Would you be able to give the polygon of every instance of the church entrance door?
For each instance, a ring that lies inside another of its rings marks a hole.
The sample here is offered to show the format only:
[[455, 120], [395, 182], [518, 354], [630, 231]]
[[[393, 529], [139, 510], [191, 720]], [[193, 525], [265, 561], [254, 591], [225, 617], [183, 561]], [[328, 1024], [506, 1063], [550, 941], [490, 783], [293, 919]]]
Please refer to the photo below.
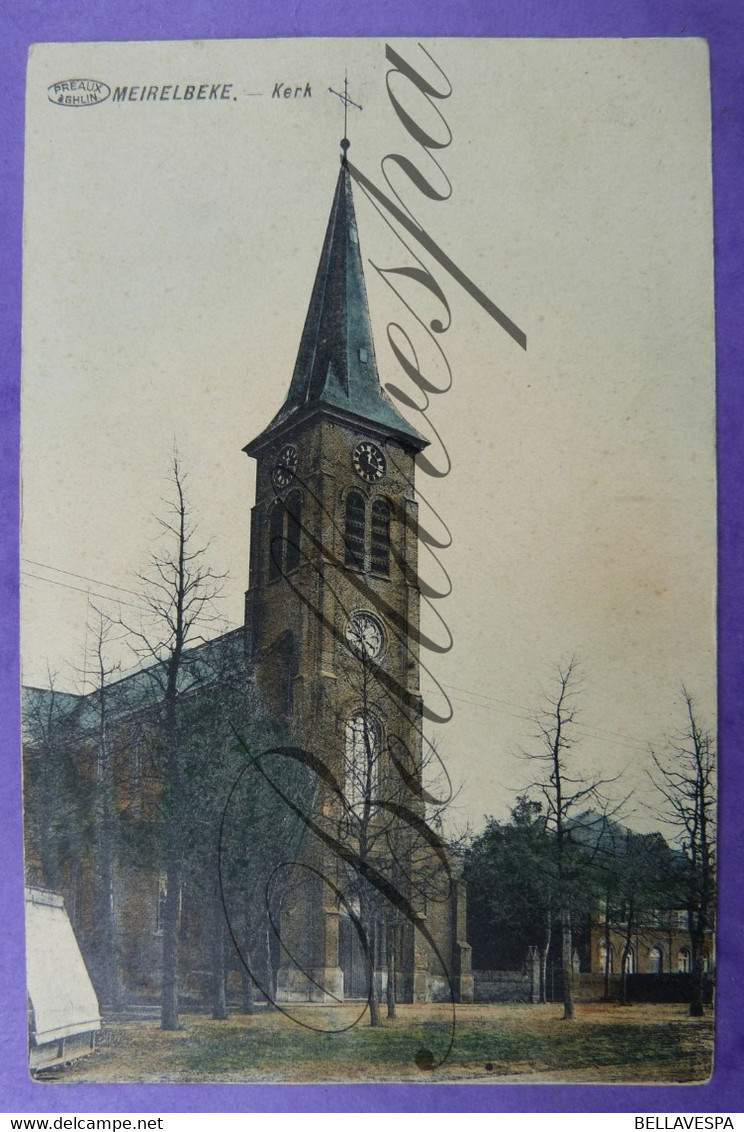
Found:
[[357, 930], [350, 917], [341, 915], [339, 925], [339, 964], [344, 974], [344, 999], [367, 999], [369, 991], [367, 959]]

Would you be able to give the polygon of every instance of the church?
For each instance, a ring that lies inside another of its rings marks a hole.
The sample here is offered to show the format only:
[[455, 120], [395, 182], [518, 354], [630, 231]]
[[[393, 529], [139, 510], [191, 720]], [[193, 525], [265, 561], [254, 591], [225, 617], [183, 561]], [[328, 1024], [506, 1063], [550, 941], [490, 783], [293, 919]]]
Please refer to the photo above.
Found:
[[[266, 884], [281, 884], [269, 945], [275, 968], [271, 991], [277, 1002], [340, 1002], [384, 997], [392, 981], [397, 1002], [472, 1001], [470, 948], [466, 940], [465, 891], [455, 863], [440, 834], [438, 791], [430, 782], [437, 756], [424, 735], [419, 673], [419, 603], [415, 458], [428, 442], [401, 414], [382, 388], [377, 365], [344, 138], [339, 172], [293, 374], [282, 408], [244, 450], [256, 463], [256, 497], [251, 516], [249, 584], [245, 597], [245, 626], [223, 639], [231, 653], [239, 652], [256, 704], [290, 738], [281, 750], [302, 764], [312, 783], [306, 805], [286, 800], [301, 829], [294, 858], [274, 869]], [[157, 993], [160, 979], [157, 935], [164, 900], [162, 868], [113, 853], [111, 890], [116, 956], [125, 995]], [[29, 881], [62, 890], [83, 951], [96, 938], [95, 844], [45, 877], [39, 847], [27, 815], [26, 850]], [[112, 776], [117, 810], [155, 811], [158, 787], [149, 785], [149, 798], [131, 766], [142, 754], [133, 736], [131, 688], [148, 680], [145, 672], [119, 682]], [[218, 914], [219, 904], [201, 905], [188, 891], [189, 875], [184, 871], [180, 986], [198, 987], [206, 937], [205, 919]], [[91, 723], [80, 755], [90, 776], [101, 772]], [[64, 696], [64, 711], [86, 719], [86, 697]], [[239, 949], [228, 961], [228, 973], [247, 965]], [[27, 765], [39, 743], [32, 736], [26, 750]], [[193, 671], [199, 668], [200, 647], [188, 659]]]

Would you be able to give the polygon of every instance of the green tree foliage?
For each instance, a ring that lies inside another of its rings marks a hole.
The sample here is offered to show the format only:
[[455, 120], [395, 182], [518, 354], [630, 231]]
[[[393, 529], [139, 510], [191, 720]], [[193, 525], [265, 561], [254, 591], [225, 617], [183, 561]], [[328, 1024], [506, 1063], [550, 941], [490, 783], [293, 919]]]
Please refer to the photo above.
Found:
[[474, 965], [481, 968], [520, 969], [523, 965], [528, 948], [544, 938], [546, 919], [551, 930], [555, 900], [550, 877], [551, 842], [546, 832], [540, 804], [520, 796], [508, 823], [501, 823], [490, 817], [482, 833], [475, 838], [465, 854], [464, 873], [468, 888], [468, 938], [473, 948]]
[[556, 931], [562, 931], [565, 912], [569, 913], [576, 929], [572, 934], [572, 941], [585, 933], [596, 881], [593, 869], [593, 851], [565, 830], [562, 860], [557, 860], [557, 836], [546, 820], [543, 804], [524, 795], [518, 797], [509, 822], [501, 824], [490, 817], [484, 831], [473, 841], [465, 856], [465, 876], [468, 887], [468, 937], [473, 947], [473, 960], [476, 967], [518, 970], [523, 968], [528, 949], [536, 946], [540, 957], [540, 1000], [545, 1001], [548, 978], [548, 964], [555, 952]]
[[79, 744], [82, 703], [78, 697], [58, 692], [50, 673], [49, 689], [24, 688], [23, 715], [24, 739], [24, 827], [27, 875], [35, 883], [56, 891], [72, 887], [79, 868], [92, 840], [93, 785], [91, 776], [84, 767]]
[[286, 753], [291, 744], [284, 728], [262, 716], [242, 653], [242, 634], [231, 634], [201, 649], [200, 663], [209, 671], [203, 686], [181, 701], [179, 719], [182, 794], [186, 829], [184, 864], [189, 904], [198, 910], [206, 966], [212, 971], [212, 1008], [215, 1018], [227, 1017], [226, 982], [228, 967], [240, 968], [246, 979], [247, 1003], [250, 1010], [255, 986], [271, 1002], [276, 994], [275, 978], [278, 941], [276, 932], [283, 896], [306, 828], [301, 817], [312, 811], [313, 779], [307, 767]]

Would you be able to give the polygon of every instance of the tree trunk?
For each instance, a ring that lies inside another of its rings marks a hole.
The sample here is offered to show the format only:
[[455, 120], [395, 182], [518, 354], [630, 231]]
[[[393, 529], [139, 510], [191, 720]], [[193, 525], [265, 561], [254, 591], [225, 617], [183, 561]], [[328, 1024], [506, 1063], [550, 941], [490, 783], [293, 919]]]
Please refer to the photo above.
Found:
[[269, 923], [267, 923], [263, 932], [265, 955], [266, 984], [267, 996], [267, 1008], [271, 1010], [275, 1009], [277, 992], [276, 981], [276, 972], [274, 968], [274, 963], [271, 945], [271, 929]]
[[702, 1017], [704, 1014], [704, 972], [703, 967], [702, 956], [692, 960], [692, 978], [691, 995], [689, 1013], [691, 1017]]
[[547, 974], [548, 962], [552, 933], [552, 914], [549, 907], [545, 915], [544, 926], [545, 933], [540, 952], [540, 980], [539, 1003], [547, 1003]]
[[212, 938], [212, 1019], [217, 1020], [226, 1020], [228, 1016], [226, 989], [226, 976], [224, 916], [219, 887], [215, 886], [212, 915], [213, 919]]
[[119, 969], [118, 945], [115, 920], [114, 901], [115, 856], [114, 835], [113, 795], [114, 787], [112, 769], [105, 735], [102, 739], [101, 768], [100, 861], [98, 912], [102, 945], [101, 967], [102, 983], [102, 1000], [113, 1009], [119, 1009], [122, 1002], [122, 992]]
[[180, 878], [179, 865], [174, 853], [171, 853], [166, 874], [166, 896], [164, 912], [163, 937], [163, 974], [161, 1012], [161, 1028], [165, 1030], [177, 1030], [179, 1026], [178, 999], [178, 925]]
[[691, 1017], [702, 1017], [704, 1013], [704, 973], [702, 932], [695, 930], [690, 933], [691, 943], [691, 989], [689, 1013]]
[[51, 822], [44, 814], [41, 825], [40, 840], [40, 854], [43, 885], [47, 888], [57, 893], [60, 889], [60, 876], [57, 864], [56, 849], [48, 832]]
[[621, 1000], [621, 1005], [625, 1006], [628, 1005], [628, 970], [630, 958], [632, 954], [632, 943], [634, 919], [634, 906], [632, 900], [628, 906], [628, 915], [622, 959]]
[[102, 954], [102, 989], [101, 1000], [110, 1008], [116, 1010], [121, 1007], [123, 997], [119, 973], [118, 946], [114, 919], [113, 858], [109, 840], [104, 834], [101, 870], [101, 885], [100, 898], [98, 902], [101, 928]]
[[605, 898], [604, 935], [605, 950], [604, 961], [603, 998], [606, 1003], [610, 998], [610, 972], [611, 960], [610, 919], [610, 897], [608, 891]]
[[[241, 972], [242, 992], [242, 998], [243, 1012], [248, 1015], [252, 1015], [256, 1013], [255, 995], [255, 986], [253, 980], [244, 968]], [[246, 963], [251, 964], [250, 956], [247, 950], [244, 950], [244, 956]]]
[[176, 1031], [179, 1027], [178, 953], [179, 949], [179, 909], [181, 889], [181, 824], [183, 816], [178, 740], [176, 722], [177, 680], [179, 659], [177, 655], [171, 661], [168, 688], [165, 693], [164, 716], [164, 735], [167, 760], [165, 791], [166, 808], [166, 894], [163, 931], [163, 976], [161, 1010], [161, 1029]]
[[564, 1020], [570, 1020], [574, 1018], [573, 980], [572, 949], [572, 932], [570, 911], [564, 910], [561, 915], [562, 935], [562, 963]]
[[[259, 924], [257, 937], [251, 935], [251, 938], [256, 938], [256, 953], [263, 952], [263, 972], [259, 962], [258, 970], [259, 982], [260, 987], [260, 977], [263, 973], [263, 987], [266, 1000], [266, 1010], [276, 1010], [276, 971], [274, 967], [274, 955], [272, 951], [272, 930], [271, 925], [266, 919], [265, 923]], [[251, 970], [256, 970], [252, 963]]]
[[371, 953], [369, 967], [370, 980], [369, 987], [369, 992], [370, 1026], [379, 1026], [381, 1022], [376, 980], [376, 976], [374, 958], [374, 926], [372, 926], [371, 939]]
[[396, 968], [396, 929], [394, 925], [388, 926], [387, 941], [387, 987], [386, 991], [387, 1009], [387, 1015], [388, 1019], [394, 1019], [396, 1016], [396, 995], [395, 990]]
[[[241, 974], [242, 998], [242, 1007], [245, 1014], [252, 1015], [256, 1013], [256, 985], [249, 972], [255, 972], [254, 956], [257, 950], [255, 934], [251, 931], [251, 918], [247, 902], [243, 911], [243, 924], [240, 948], [242, 953]], [[269, 990], [267, 985], [266, 990], [268, 996]]]
[[368, 953], [367, 957], [368, 965], [368, 1001], [370, 1013], [370, 1026], [380, 1026], [380, 1019], [379, 1002], [375, 974], [375, 925], [372, 901], [363, 886], [360, 896], [360, 918], [367, 943]]
[[547, 1003], [547, 976], [549, 949], [549, 945], [544, 944], [541, 949], [540, 954], [540, 974], [539, 1003]]

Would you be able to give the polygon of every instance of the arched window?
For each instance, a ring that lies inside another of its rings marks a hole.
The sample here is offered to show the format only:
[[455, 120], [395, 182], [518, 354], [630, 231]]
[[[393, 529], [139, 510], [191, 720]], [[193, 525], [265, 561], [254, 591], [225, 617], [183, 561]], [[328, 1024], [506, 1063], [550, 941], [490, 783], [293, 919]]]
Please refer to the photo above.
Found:
[[677, 957], [677, 968], [679, 973], [684, 973], [689, 974], [691, 971], [691, 955], [690, 950], [686, 947], [684, 947], [679, 950]]
[[284, 548], [284, 506], [278, 501], [272, 507], [269, 518], [269, 559], [268, 572], [269, 582], [281, 577]]
[[627, 947], [623, 949], [621, 960], [622, 970], [624, 974], [635, 974], [636, 967], [635, 953], [633, 947]]
[[611, 945], [609, 947], [604, 939], [600, 941], [598, 948], [599, 962], [601, 972], [611, 974], [613, 971], [613, 949]]
[[653, 946], [649, 951], [648, 967], [649, 973], [656, 974], [661, 974], [663, 970], [663, 953], [661, 947], [657, 946]]
[[[155, 934], [160, 934], [164, 931], [168, 893], [167, 886], [167, 875], [164, 871], [159, 873], [158, 882], [158, 892], [157, 896]], [[182, 900], [183, 894], [181, 888], [178, 893], [177, 921], [180, 927], [182, 915]]]
[[269, 559], [268, 576], [270, 582], [299, 567], [301, 560], [301, 519], [302, 499], [299, 492], [292, 492], [285, 501], [277, 501], [273, 504], [269, 518]]
[[301, 508], [302, 502], [300, 493], [295, 491], [290, 494], [286, 503], [287, 516], [286, 571], [290, 572], [300, 566], [301, 556], [300, 540], [301, 536]]
[[359, 570], [363, 570], [365, 563], [365, 535], [366, 505], [363, 496], [357, 492], [350, 492], [346, 498], [345, 519], [345, 564]]
[[377, 792], [379, 777], [380, 726], [374, 716], [369, 713], [355, 715], [347, 722], [345, 732], [345, 743], [344, 790], [346, 800], [351, 809], [359, 813], [366, 801], [373, 801]]
[[371, 527], [371, 572], [386, 576], [390, 575], [390, 507], [384, 499], [377, 499], [372, 506]]

